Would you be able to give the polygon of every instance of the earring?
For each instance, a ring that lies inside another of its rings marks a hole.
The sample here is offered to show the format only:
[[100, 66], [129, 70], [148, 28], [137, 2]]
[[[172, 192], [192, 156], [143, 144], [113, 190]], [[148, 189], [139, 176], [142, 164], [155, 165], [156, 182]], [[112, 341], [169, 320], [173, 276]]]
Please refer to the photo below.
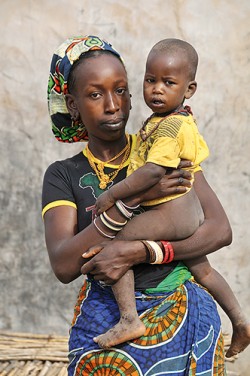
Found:
[[78, 121], [80, 116], [78, 112], [74, 112], [73, 116], [72, 114], [71, 117], [71, 119], [74, 123], [75, 121], [76, 123], [77, 119]]
[[[130, 100], [130, 111], [132, 109], [132, 105]], [[132, 94], [129, 94], [130, 98], [132, 98]]]

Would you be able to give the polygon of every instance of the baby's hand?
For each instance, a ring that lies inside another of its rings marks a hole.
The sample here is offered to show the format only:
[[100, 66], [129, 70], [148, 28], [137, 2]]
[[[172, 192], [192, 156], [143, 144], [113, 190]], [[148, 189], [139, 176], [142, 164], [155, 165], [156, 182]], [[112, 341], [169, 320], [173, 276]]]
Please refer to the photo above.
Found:
[[112, 197], [108, 189], [107, 191], [103, 192], [97, 199], [95, 206], [95, 209], [96, 215], [99, 215], [110, 208], [115, 204], [115, 200]]

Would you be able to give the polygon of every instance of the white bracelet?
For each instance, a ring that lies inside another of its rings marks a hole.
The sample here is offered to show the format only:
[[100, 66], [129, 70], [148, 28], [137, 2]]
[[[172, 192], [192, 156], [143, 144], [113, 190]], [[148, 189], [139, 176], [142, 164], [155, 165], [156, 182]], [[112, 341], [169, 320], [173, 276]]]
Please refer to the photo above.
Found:
[[109, 216], [106, 212], [105, 210], [103, 213], [102, 213], [105, 219], [112, 224], [116, 226], [118, 226], [122, 227], [126, 225], [128, 221], [126, 219], [125, 222], [120, 222], [116, 221]]
[[133, 213], [128, 211], [125, 207], [121, 200], [117, 200], [115, 204], [118, 209], [123, 216], [128, 219], [132, 219], [131, 218], [133, 214]]
[[137, 205], [133, 207], [134, 206], [129, 206], [125, 204], [121, 199], [120, 201], [125, 208], [130, 210], [134, 210], [138, 208], [139, 208], [140, 204]]
[[105, 237], [112, 239], [116, 238], [115, 237], [115, 235], [111, 235], [107, 234], [99, 228], [97, 224], [96, 223], [97, 218], [95, 218], [93, 222], [95, 227], [99, 233]]
[[147, 241], [149, 244], [153, 249], [155, 253], [155, 261], [150, 264], [161, 264], [164, 258], [163, 252], [161, 247], [154, 241], [151, 241], [147, 240]]
[[114, 231], [119, 232], [121, 230], [122, 230], [123, 227], [119, 226], [121, 227], [116, 227], [109, 223], [105, 218], [102, 212], [100, 215], [100, 219], [105, 226], [110, 229]]

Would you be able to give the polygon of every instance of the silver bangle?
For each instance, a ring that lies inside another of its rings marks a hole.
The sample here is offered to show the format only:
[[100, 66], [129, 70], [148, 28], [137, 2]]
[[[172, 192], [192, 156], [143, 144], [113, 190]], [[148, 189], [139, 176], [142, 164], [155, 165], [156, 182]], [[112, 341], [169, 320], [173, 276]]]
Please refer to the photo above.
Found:
[[121, 200], [117, 200], [115, 204], [118, 209], [123, 216], [128, 219], [132, 219], [131, 218], [133, 214], [133, 213], [128, 211], [123, 204]]

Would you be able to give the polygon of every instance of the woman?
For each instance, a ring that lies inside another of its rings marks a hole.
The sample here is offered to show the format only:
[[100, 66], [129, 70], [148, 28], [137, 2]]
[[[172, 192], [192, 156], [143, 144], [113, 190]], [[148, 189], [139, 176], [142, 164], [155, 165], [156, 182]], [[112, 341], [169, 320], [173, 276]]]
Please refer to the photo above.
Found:
[[[194, 186], [205, 215], [205, 222], [190, 238], [173, 243], [176, 261], [162, 265], [147, 264], [148, 256], [143, 242], [115, 240], [115, 233], [104, 227], [99, 218], [95, 218], [93, 210], [96, 198], [104, 189], [125, 177], [130, 153], [134, 146], [134, 137], [125, 134], [125, 128], [131, 106], [126, 72], [119, 54], [108, 44], [97, 37], [89, 37], [69, 39], [59, 47], [52, 60], [48, 96], [53, 130], [58, 140], [71, 142], [88, 139], [88, 144], [84, 151], [69, 159], [52, 164], [45, 173], [43, 191], [43, 208], [46, 242], [52, 267], [58, 279], [68, 284], [82, 273], [89, 276], [81, 289], [75, 309], [69, 343], [70, 353], [69, 375], [168, 375], [224, 374], [224, 364], [223, 341], [220, 328], [220, 321], [213, 298], [193, 281], [187, 269], [177, 261], [208, 254], [231, 242], [231, 229], [223, 209], [200, 171], [196, 173]], [[101, 350], [92, 339], [114, 325], [119, 319], [119, 313], [109, 284], [115, 283], [130, 267], [134, 267], [137, 309], [147, 329], [146, 334], [138, 339], [107, 350]], [[154, 197], [185, 190], [190, 178], [188, 171], [175, 170], [158, 187], [145, 193], [143, 200], [148, 200]], [[138, 204], [138, 198], [134, 197], [119, 211], [115, 206], [108, 211], [109, 218], [119, 224], [124, 224], [124, 210]], [[103, 242], [102, 251], [88, 261], [88, 256], [93, 253], [89, 248]], [[166, 291], [159, 294], [156, 288], [164, 279], [168, 284]]]

